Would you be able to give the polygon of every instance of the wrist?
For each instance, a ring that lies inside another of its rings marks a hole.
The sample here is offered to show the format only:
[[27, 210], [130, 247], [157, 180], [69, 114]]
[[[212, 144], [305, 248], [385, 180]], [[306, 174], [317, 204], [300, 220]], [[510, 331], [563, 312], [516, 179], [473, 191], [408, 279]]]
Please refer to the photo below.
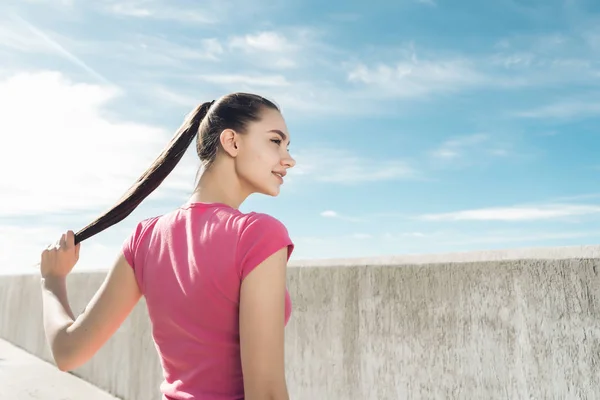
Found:
[[47, 274], [49, 275], [42, 276], [41, 281], [42, 285], [49, 288], [52, 287], [64, 287], [66, 284], [66, 276], [62, 276]]

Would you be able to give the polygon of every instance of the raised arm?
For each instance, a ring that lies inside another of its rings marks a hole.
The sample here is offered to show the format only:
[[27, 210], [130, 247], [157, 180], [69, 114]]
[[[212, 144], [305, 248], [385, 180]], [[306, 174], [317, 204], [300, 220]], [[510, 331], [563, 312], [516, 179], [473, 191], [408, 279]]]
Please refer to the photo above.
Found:
[[286, 246], [269, 257], [248, 274], [242, 282], [240, 297], [240, 332], [241, 356], [245, 394], [245, 400], [289, 400], [285, 374], [284, 350], [285, 307], [286, 269], [288, 250]]
[[70, 231], [63, 236], [58, 246], [52, 249], [46, 249], [42, 254], [41, 270], [42, 274], [42, 291], [44, 326], [47, 340], [57, 367], [63, 371], [75, 369], [89, 360], [115, 332], [127, 317], [141, 297], [141, 293], [137, 284], [133, 270], [121, 254], [109, 272], [105, 280], [87, 306], [84, 312], [75, 318], [69, 304], [66, 285], [66, 278], [78, 259], [80, 245], [74, 246], [74, 233]]

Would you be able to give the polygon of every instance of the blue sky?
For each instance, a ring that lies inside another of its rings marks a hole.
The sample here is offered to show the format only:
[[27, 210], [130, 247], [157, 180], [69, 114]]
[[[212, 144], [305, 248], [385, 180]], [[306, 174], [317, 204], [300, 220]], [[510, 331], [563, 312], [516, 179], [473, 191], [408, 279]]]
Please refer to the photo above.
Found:
[[[276, 0], [205, 2], [153, 0], [133, 1], [5, 1], [0, 7], [0, 90], [1, 122], [0, 168], [7, 173], [1, 182], [0, 232], [5, 247], [0, 255], [0, 271], [21, 271], [38, 260], [39, 251], [66, 229], [78, 230], [112, 205], [151, 163], [195, 104], [235, 91], [251, 91], [270, 97], [281, 105], [293, 138], [291, 150], [298, 162], [278, 198], [251, 197], [241, 210], [267, 212], [284, 221], [297, 246], [293, 259], [355, 257], [418, 253], [459, 252], [486, 249], [594, 244], [599, 243], [600, 192], [597, 188], [600, 102], [600, 3], [589, 1], [534, 1], [500, 0], [494, 2], [414, 0], [360, 2]], [[118, 253], [120, 245], [138, 220], [167, 212], [186, 201], [193, 187], [197, 164], [193, 146], [170, 177], [128, 219], [84, 243], [79, 268], [108, 268]]]

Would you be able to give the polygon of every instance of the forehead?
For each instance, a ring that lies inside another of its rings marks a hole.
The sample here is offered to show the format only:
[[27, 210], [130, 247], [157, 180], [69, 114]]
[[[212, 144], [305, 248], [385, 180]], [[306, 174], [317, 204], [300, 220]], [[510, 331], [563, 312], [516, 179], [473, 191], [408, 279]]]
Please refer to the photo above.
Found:
[[276, 133], [280, 132], [289, 140], [290, 135], [284, 118], [280, 112], [275, 110], [268, 109], [263, 112], [262, 118], [259, 122], [260, 127], [264, 132]]

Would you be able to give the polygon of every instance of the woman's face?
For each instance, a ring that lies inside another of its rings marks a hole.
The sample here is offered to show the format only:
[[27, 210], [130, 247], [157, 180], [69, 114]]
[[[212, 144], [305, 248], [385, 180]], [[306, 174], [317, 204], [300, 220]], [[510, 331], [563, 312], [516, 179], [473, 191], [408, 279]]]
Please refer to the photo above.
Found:
[[235, 162], [236, 172], [243, 188], [251, 193], [259, 193], [273, 196], [277, 196], [284, 181], [287, 170], [295, 165], [295, 161], [290, 155], [288, 149], [290, 137], [284, 118], [278, 110], [266, 109], [262, 113], [262, 120], [248, 124], [246, 133], [238, 136], [238, 152]]

